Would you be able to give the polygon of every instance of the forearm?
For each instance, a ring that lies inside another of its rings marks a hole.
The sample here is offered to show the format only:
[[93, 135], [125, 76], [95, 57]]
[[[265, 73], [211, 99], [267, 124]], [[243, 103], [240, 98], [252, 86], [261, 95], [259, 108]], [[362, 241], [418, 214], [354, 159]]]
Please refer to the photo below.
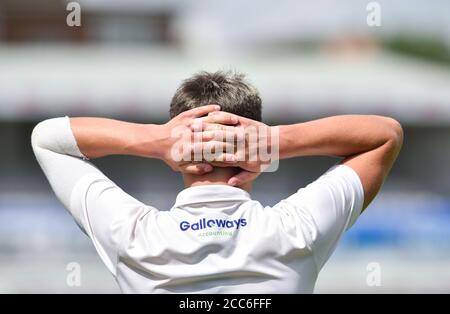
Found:
[[83, 155], [91, 159], [115, 154], [130, 155], [149, 157], [158, 157], [156, 141], [158, 125], [141, 124], [125, 122], [111, 119], [83, 117], [80, 118], [71, 118], [70, 121], [73, 133], [79, 148]]
[[394, 120], [390, 118], [380, 116], [358, 115], [343, 115], [320, 119], [303, 123], [281, 126], [279, 130], [280, 134], [280, 158], [282, 159], [294, 157], [320, 155], [346, 157], [373, 150], [391, 141], [395, 141], [397, 136], [398, 123]]

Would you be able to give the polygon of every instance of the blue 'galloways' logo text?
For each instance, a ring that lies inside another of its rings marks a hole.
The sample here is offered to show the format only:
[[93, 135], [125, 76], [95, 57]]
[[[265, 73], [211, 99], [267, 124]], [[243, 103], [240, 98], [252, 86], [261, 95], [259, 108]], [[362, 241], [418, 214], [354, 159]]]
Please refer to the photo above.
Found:
[[182, 221], [179, 226], [181, 231], [194, 230], [200, 230], [212, 228], [227, 229], [238, 229], [247, 225], [247, 222], [245, 218], [241, 218], [236, 220], [222, 219], [211, 219], [203, 218], [192, 224], [187, 221]]

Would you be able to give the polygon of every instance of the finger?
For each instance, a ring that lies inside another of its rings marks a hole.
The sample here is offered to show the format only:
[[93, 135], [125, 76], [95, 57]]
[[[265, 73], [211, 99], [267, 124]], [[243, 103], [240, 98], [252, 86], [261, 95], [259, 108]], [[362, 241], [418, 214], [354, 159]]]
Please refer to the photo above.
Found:
[[206, 154], [218, 154], [222, 152], [230, 153], [230, 154], [234, 153], [235, 146], [234, 143], [230, 143], [226, 142], [211, 140], [213, 141], [203, 142], [197, 142], [191, 143], [190, 148], [191, 148], [191, 152], [196, 153], [202, 153], [204, 158]]
[[238, 162], [234, 154], [228, 153], [223, 152], [223, 153], [216, 154], [212, 154], [210, 158], [207, 157], [209, 156], [205, 156], [205, 160], [209, 163], [214, 166], [217, 165], [223, 167], [237, 166], [237, 162]]
[[259, 124], [260, 122], [250, 119], [231, 113], [223, 111], [214, 111], [216, 112], [211, 112], [208, 114], [208, 118], [210, 116], [214, 116], [219, 113], [221, 117], [226, 115], [234, 117], [237, 119], [239, 124], [244, 125], [248, 125]]
[[212, 171], [213, 170], [213, 166], [206, 163], [197, 163], [195, 164], [191, 163], [187, 163], [189, 164], [182, 165], [179, 167], [179, 171], [183, 173], [185, 173], [197, 175], [201, 175]]
[[220, 110], [220, 106], [218, 105], [212, 104], [214, 105], [208, 105], [200, 107], [195, 108], [184, 112], [181, 114], [182, 116], [183, 117], [198, 118], [206, 115], [212, 112]]
[[227, 112], [215, 111], [216, 112], [211, 112], [206, 116], [201, 117], [197, 118], [192, 121], [192, 124], [205, 123], [212, 123], [228, 125], [237, 125], [239, 122], [240, 117], [236, 115]]
[[231, 125], [235, 125], [239, 123], [239, 119], [240, 117], [234, 114], [227, 112], [220, 111], [216, 111], [214, 112], [210, 112], [207, 116], [202, 118], [203, 121], [209, 123], [214, 123]]
[[230, 126], [219, 124], [211, 123], [197, 122], [193, 122], [190, 127], [193, 132], [209, 131], [220, 130], [224, 131], [235, 132], [240, 131], [238, 132], [243, 132], [240, 128], [237, 130], [235, 130], [239, 127]]
[[198, 139], [196, 138], [200, 137], [202, 141], [209, 141], [213, 140], [233, 143], [235, 141], [243, 141], [245, 138], [244, 133], [239, 130], [236, 129], [231, 131], [227, 130], [211, 130], [200, 132], [192, 132], [193, 138]]
[[214, 160], [212, 161], [208, 161], [208, 163], [214, 167], [226, 168], [227, 167], [239, 167], [239, 164], [236, 162], [224, 161], [220, 161]]
[[181, 157], [183, 161], [188, 162], [200, 162], [204, 161], [209, 162], [217, 159], [224, 154], [225, 158], [223, 159], [218, 159], [221, 161], [232, 162], [237, 162], [237, 158], [234, 156], [234, 152], [235, 146], [233, 143], [214, 141], [210, 141], [206, 142], [196, 142], [190, 143], [183, 147], [181, 154], [183, 155]]
[[260, 172], [251, 172], [243, 170], [231, 178], [229, 179], [227, 183], [232, 186], [239, 186], [245, 183], [252, 181], [257, 178], [260, 174]]

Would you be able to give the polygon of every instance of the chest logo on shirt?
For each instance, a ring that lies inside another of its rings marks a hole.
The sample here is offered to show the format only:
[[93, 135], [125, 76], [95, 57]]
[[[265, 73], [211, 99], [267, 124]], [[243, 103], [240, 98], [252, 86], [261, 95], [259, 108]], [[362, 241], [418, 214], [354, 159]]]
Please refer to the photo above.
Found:
[[206, 232], [199, 233], [199, 236], [228, 235], [233, 235], [232, 231], [237, 230], [241, 227], [245, 227], [247, 224], [246, 218], [241, 218], [236, 220], [222, 219], [211, 219], [203, 218], [193, 223], [186, 221], [181, 221], [179, 225], [181, 231], [185, 232], [190, 230], [197, 231], [208, 231]]

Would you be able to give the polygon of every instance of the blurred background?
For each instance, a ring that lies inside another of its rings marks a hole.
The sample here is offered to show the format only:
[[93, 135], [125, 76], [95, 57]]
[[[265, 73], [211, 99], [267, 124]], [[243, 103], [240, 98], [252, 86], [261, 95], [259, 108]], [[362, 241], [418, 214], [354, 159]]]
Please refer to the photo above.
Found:
[[[107, 293], [119, 291], [112, 277], [102, 264], [88, 238], [78, 230], [73, 220], [54, 196], [31, 151], [30, 136], [33, 126], [41, 120], [62, 115], [77, 116], [102, 116], [140, 122], [164, 123], [168, 118], [168, 108], [171, 97], [181, 80], [201, 70], [232, 70], [244, 72], [259, 89], [263, 99], [263, 119], [270, 124], [297, 122], [336, 114], [355, 113], [390, 115], [404, 125], [405, 139], [404, 148], [381, 193], [350, 231], [346, 233], [336, 252], [320, 274], [316, 292], [339, 293], [450, 292], [450, 4], [448, 0], [418, 1], [414, 4], [405, 0], [374, 1], [290, 0], [281, 1], [131, 0], [80, 0], [81, 26], [69, 27], [66, 22], [68, 0], [0, 0], [0, 293], [47, 293]], [[161, 208], [169, 209], [182, 186], [180, 178], [161, 162], [121, 156], [112, 156], [95, 162], [104, 172], [138, 199]], [[316, 178], [337, 160], [321, 157], [283, 161], [278, 171], [260, 176], [252, 195], [266, 205], [272, 205]], [[80, 264], [81, 284], [73, 286], [67, 283], [71, 262]]]

